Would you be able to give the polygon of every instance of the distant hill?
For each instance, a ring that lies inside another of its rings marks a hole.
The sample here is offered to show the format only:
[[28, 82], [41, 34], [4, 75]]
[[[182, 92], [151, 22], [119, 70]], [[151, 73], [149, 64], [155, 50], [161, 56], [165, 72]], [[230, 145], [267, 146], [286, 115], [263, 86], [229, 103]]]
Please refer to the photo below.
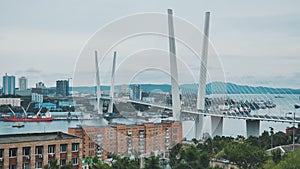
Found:
[[[266, 87], [260, 86], [256, 87], [244, 85], [240, 85], [232, 83], [217, 82], [213, 82], [206, 85], [206, 93], [209, 94], [300, 94], [300, 89], [282, 88], [276, 88]], [[170, 92], [171, 90], [171, 85], [167, 84], [141, 84], [141, 90], [143, 91], [150, 92], [159, 91], [166, 92]], [[180, 85], [180, 90], [181, 88], [183, 92], [193, 93], [197, 93], [198, 84], [182, 84], [184, 85]], [[91, 87], [72, 87], [71, 91], [72, 90], [77, 91], [81, 93], [94, 94], [96, 90], [96, 89], [95, 85]], [[110, 90], [110, 86], [101, 86], [101, 91], [106, 91]], [[115, 90], [120, 90], [121, 86], [117, 85]]]
[[207, 88], [206, 92], [211, 94], [212, 93], [216, 93], [224, 91], [227, 91], [224, 93], [231, 94], [300, 94], [300, 89], [282, 88], [276, 88], [266, 87], [260, 86], [256, 87], [245, 85], [238, 85], [233, 83], [213, 82], [208, 84], [207, 83]]

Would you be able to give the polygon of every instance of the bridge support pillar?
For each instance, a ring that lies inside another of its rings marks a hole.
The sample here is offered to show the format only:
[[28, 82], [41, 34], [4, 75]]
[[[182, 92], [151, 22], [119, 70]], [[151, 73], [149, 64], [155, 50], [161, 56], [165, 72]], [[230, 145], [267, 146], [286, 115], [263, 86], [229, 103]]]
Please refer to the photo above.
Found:
[[196, 114], [195, 121], [195, 139], [199, 140], [202, 133], [203, 127], [203, 115], [201, 114], [197, 115]]
[[104, 101], [100, 99], [99, 105], [100, 103], [99, 108], [99, 112], [97, 113], [103, 114], [103, 109]]
[[247, 137], [254, 136], [258, 137], [260, 133], [259, 134], [260, 130], [260, 121], [258, 120], [246, 120], [246, 125]]
[[223, 117], [221, 117], [211, 116], [211, 129], [212, 137], [218, 136], [222, 136], [223, 132]]

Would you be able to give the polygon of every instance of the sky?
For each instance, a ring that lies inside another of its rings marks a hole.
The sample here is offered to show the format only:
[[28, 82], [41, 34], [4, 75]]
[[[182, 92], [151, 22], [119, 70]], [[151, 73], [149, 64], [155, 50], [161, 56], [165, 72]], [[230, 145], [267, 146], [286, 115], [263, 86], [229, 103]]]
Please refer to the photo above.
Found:
[[[46, 86], [55, 86], [55, 81], [59, 79], [67, 79], [72, 77], [75, 85], [95, 85], [93, 81], [94, 77], [92, 62], [94, 58], [93, 53], [85, 53], [86, 49], [98, 45], [100, 49], [104, 43], [120, 32], [139, 27], [164, 26], [164, 23], [154, 20], [144, 20], [140, 18], [139, 22], [131, 23], [131, 27], [121, 22], [135, 14], [144, 13], [158, 13], [165, 14], [168, 8], [173, 9], [175, 16], [197, 28], [200, 32], [203, 30], [204, 14], [207, 10], [211, 12], [210, 34], [210, 55], [208, 59], [208, 67], [209, 81], [217, 80], [249, 85], [262, 86], [300, 88], [300, 61], [299, 57], [300, 49], [300, 2], [289, 0], [255, 0], [249, 1], [229, 0], [225, 1], [209, 0], [193, 0], [189, 1], [167, 0], [153, 0], [149, 1], [141, 0], [91, 0], [87, 1], [79, 0], [46, 0], [42, 1], [36, 0], [19, 1], [15, 0], [0, 0], [0, 77], [7, 73], [18, 77], [25, 76], [29, 79], [29, 87], [33, 87], [35, 83], [40, 81], [45, 82]], [[116, 77], [125, 77], [131, 82], [135, 82], [143, 75], [147, 82], [160, 83], [167, 83], [168, 67], [168, 46], [166, 37], [152, 37], [146, 36], [129, 39], [117, 47], [120, 56], [117, 61], [120, 74]], [[197, 81], [197, 66], [198, 60], [194, 58], [195, 63], [189, 63], [184, 56], [178, 63], [182, 68], [182, 72], [194, 72], [187, 76], [178, 76], [182, 83]], [[103, 84], [108, 84], [111, 68], [112, 54], [106, 54], [111, 56], [106, 62], [103, 53], [100, 54], [102, 79]], [[188, 35], [192, 33], [180, 31], [180, 21], [175, 21], [175, 35], [180, 34], [190, 37], [191, 42], [199, 34]], [[177, 51], [179, 55], [188, 55], [186, 50], [177, 43]], [[104, 34], [106, 28], [110, 28], [115, 23], [119, 24], [118, 29]], [[140, 68], [126, 77], [122, 74], [133, 68]], [[142, 68], [157, 61], [161, 62], [159, 66], [155, 65], [148, 69]], [[87, 74], [78, 79], [78, 68]], [[80, 66], [87, 58], [92, 59], [84, 66]], [[122, 69], [122, 63], [126, 63], [127, 68]], [[215, 74], [221, 74], [223, 77], [217, 78]], [[83, 77], [89, 77], [93, 80], [88, 80]], [[189, 76], [191, 81], [184, 79]], [[158, 51], [156, 46], [161, 46]], [[124, 83], [120, 79], [118, 83]], [[128, 59], [123, 60], [121, 56]], [[214, 70], [220, 70], [215, 73]]]

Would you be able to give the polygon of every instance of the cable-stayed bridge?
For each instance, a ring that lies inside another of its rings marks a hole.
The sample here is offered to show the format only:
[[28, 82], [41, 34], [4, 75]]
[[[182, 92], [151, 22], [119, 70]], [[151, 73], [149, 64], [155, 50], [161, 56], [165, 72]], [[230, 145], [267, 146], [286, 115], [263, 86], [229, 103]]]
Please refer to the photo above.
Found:
[[168, 12], [169, 47], [171, 84], [172, 106], [168, 105], [161, 105], [157, 103], [145, 102], [135, 100], [131, 100], [119, 98], [114, 98], [114, 76], [116, 64], [116, 52], [114, 53], [113, 66], [110, 89], [112, 89], [109, 97], [101, 97], [99, 67], [98, 63], [97, 52], [95, 52], [97, 83], [97, 87], [98, 113], [102, 113], [102, 109], [103, 99], [110, 100], [109, 106], [109, 110], [111, 113], [114, 102], [124, 102], [143, 105], [165, 109], [171, 110], [175, 119], [180, 121], [189, 120], [195, 120], [195, 138], [199, 139], [203, 131], [203, 120], [204, 116], [211, 116], [211, 122], [212, 136], [222, 135], [223, 127], [223, 119], [226, 118], [245, 120], [246, 124], [247, 136], [259, 136], [260, 122], [264, 121], [290, 123], [300, 123], [300, 118], [296, 118], [294, 113], [294, 117], [281, 116], [256, 114], [254, 113], [241, 113], [229, 111], [224, 111], [214, 108], [207, 110], [205, 106], [206, 84], [207, 68], [208, 50], [209, 28], [210, 12], [205, 12], [204, 33], [202, 47], [200, 68], [199, 73], [199, 78], [197, 94], [195, 104], [195, 106], [182, 106], [180, 98], [180, 93], [178, 81], [178, 75], [176, 51], [174, 26], [173, 19], [173, 11], [169, 9]]

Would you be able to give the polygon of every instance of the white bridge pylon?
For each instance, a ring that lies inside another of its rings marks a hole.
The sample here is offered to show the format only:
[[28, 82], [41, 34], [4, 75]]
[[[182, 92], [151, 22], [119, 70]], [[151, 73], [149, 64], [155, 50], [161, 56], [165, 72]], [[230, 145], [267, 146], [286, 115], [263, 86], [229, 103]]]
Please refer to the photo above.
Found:
[[[221, 135], [223, 134], [223, 118], [235, 118], [233, 115], [233, 117], [222, 114], [213, 114], [205, 111], [206, 80], [207, 72], [208, 48], [210, 16], [210, 12], [206, 12], [205, 15], [204, 33], [203, 40], [200, 66], [199, 75], [198, 91], [196, 107], [198, 109], [192, 111], [182, 110], [180, 98], [179, 81], [178, 76], [177, 61], [175, 40], [175, 36], [173, 18], [173, 11], [170, 9], [168, 9], [168, 20], [169, 42], [170, 69], [171, 77], [172, 107], [168, 109], [171, 109], [176, 120], [181, 121], [183, 120], [182, 113], [187, 113], [196, 114], [195, 121], [195, 138], [199, 140], [203, 133], [203, 119], [205, 115], [211, 116], [211, 132], [212, 136]], [[97, 91], [96, 93], [98, 102], [97, 103], [97, 109], [99, 114], [102, 114], [102, 108], [103, 106], [100, 98], [106, 99], [108, 98], [101, 97], [100, 83], [100, 79], [98, 61], [97, 51], [95, 51], [96, 73]], [[243, 119], [247, 121], [247, 132], [254, 136], [259, 136], [259, 127], [260, 123], [252, 120], [264, 120], [265, 118], [258, 117], [258, 119], [251, 119], [251, 117], [243, 117], [239, 119]], [[118, 100], [118, 98], [114, 98], [114, 82], [116, 58], [116, 52], [114, 52], [113, 65], [111, 79], [110, 95], [109, 98], [110, 102], [108, 111], [111, 113], [113, 110], [113, 106], [114, 100]], [[126, 100], [129, 102], [148, 105], [148, 103], [137, 102], [132, 100]]]
[[[179, 91], [177, 63], [176, 51], [175, 40], [173, 20], [173, 13], [171, 9], [168, 9], [168, 16], [169, 38], [170, 64], [171, 77], [172, 101], [172, 109], [176, 120], [182, 121], [181, 108], [180, 95]], [[205, 111], [205, 106], [206, 84], [207, 67], [208, 51], [209, 25], [210, 12], [206, 12], [205, 15], [204, 34], [203, 38], [202, 51], [200, 67], [198, 88], [197, 103], [197, 109], [200, 113]], [[203, 115], [199, 114], [195, 119], [195, 139], [199, 139], [203, 132]], [[223, 126], [223, 117], [216, 119], [212, 119], [212, 129], [217, 129], [217, 132], [212, 131], [212, 134], [222, 134]]]
[[[210, 19], [210, 12], [206, 12], [205, 15], [204, 28], [204, 32], [202, 48], [200, 68], [199, 77], [198, 89], [197, 102], [196, 106], [199, 113], [194, 119], [195, 121], [195, 138], [200, 140], [203, 133], [203, 129], [204, 125], [203, 120], [205, 112], [205, 107], [206, 85], [207, 68], [208, 52], [209, 29]], [[174, 30], [173, 19], [173, 11], [170, 9], [168, 9], [168, 17], [169, 39], [169, 46], [170, 64], [171, 78], [172, 100], [172, 106], [173, 114], [176, 120], [182, 121], [182, 114], [180, 98], [179, 87], [176, 51]], [[223, 134], [223, 116], [211, 116], [211, 133], [212, 137]], [[252, 135], [257, 137], [259, 134], [260, 123], [256, 121], [248, 120], [246, 122], [248, 136]]]

